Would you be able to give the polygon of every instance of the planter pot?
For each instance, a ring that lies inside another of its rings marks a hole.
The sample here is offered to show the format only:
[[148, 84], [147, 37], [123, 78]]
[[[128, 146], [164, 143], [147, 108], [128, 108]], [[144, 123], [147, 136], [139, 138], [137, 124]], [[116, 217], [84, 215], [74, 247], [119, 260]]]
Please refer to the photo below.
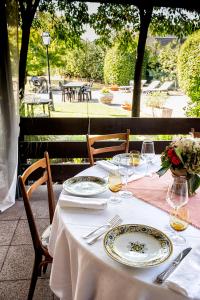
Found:
[[113, 99], [113, 94], [109, 93], [105, 93], [107, 94], [101, 94], [100, 101], [101, 102], [104, 104], [111, 104]]
[[110, 87], [110, 90], [113, 91], [118, 91], [119, 89], [120, 88], [116, 85], [114, 85]]

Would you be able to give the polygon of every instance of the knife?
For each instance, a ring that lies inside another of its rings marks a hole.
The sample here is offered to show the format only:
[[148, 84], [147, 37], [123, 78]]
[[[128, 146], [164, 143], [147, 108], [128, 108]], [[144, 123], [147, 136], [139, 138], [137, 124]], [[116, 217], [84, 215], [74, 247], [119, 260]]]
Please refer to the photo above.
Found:
[[176, 258], [168, 268], [160, 274], [158, 275], [155, 281], [157, 283], [162, 284], [175, 269], [180, 263], [184, 258], [191, 250], [192, 248], [190, 247], [185, 249], [176, 257]]

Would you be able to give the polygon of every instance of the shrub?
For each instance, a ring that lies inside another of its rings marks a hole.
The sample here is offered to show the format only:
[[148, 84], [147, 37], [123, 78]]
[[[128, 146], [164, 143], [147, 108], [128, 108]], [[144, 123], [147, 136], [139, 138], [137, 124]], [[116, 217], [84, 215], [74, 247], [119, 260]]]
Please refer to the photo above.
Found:
[[180, 86], [183, 90], [190, 98], [191, 102], [187, 110], [187, 114], [191, 116], [199, 116], [200, 114], [199, 108], [200, 96], [200, 53], [199, 49], [200, 41], [200, 29], [191, 35], [184, 43], [181, 48], [178, 58], [178, 78]]
[[134, 72], [135, 64], [136, 48], [136, 44], [133, 45], [133, 49], [132, 51], [127, 49], [122, 49], [118, 43], [116, 43], [112, 48], [108, 49], [108, 50], [105, 57], [104, 66], [104, 80], [106, 84], [128, 85], [131, 78], [132, 80]]
[[153, 108], [163, 108], [165, 104], [166, 100], [168, 96], [164, 93], [160, 92], [154, 92], [150, 94], [149, 94], [147, 99], [146, 101], [146, 105]]

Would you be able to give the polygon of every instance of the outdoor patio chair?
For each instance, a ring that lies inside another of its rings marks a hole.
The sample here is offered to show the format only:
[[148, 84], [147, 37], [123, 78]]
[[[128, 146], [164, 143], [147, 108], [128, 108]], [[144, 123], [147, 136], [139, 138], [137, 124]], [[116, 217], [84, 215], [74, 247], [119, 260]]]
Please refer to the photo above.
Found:
[[143, 87], [142, 90], [143, 93], [148, 93], [154, 91], [156, 87], [157, 88], [160, 84], [160, 81], [158, 80], [154, 80], [156, 81], [152, 81], [147, 87]]
[[[106, 153], [111, 152], [123, 152], [127, 153], [129, 149], [129, 141], [130, 129], [127, 129], [126, 133], [119, 133], [104, 135], [97, 136], [93, 136], [87, 135], [87, 141], [88, 155], [91, 167], [93, 164], [94, 166], [94, 156], [98, 154]], [[94, 148], [93, 144], [94, 145], [97, 142], [108, 140], [110, 141], [114, 139], [121, 140], [123, 140], [123, 142], [119, 145], [112, 146], [100, 148]]]
[[191, 130], [190, 134], [191, 134], [193, 138], [200, 138], [200, 131], [198, 132], [197, 130], [196, 132], [194, 128], [191, 128]]
[[91, 88], [92, 90], [93, 81], [91, 81], [91, 82], [84, 86], [83, 87], [81, 90], [82, 94], [82, 98], [84, 102], [86, 100], [88, 101], [92, 100], [92, 95]]
[[[54, 213], [55, 209], [55, 203], [53, 190], [52, 185], [52, 180], [49, 160], [49, 156], [46, 151], [43, 158], [34, 163], [24, 171], [24, 173], [19, 177], [19, 181], [24, 204], [28, 222], [31, 234], [33, 245], [35, 253], [35, 257], [30, 286], [28, 296], [28, 300], [32, 300], [38, 276], [41, 276], [41, 270], [45, 274], [48, 264], [52, 262], [52, 258], [48, 252], [48, 248], [47, 248], [49, 240], [51, 225], [48, 226], [41, 236], [39, 235], [32, 210], [30, 202], [32, 193], [40, 186], [46, 182], [47, 187], [48, 197], [48, 204], [49, 210], [50, 224], [52, 223]], [[33, 172], [41, 170], [44, 170], [42, 176], [29, 186], [27, 187], [25, 184], [28, 178], [29, 179]]]
[[154, 92], [155, 91], [163, 92], [167, 92], [174, 86], [174, 82], [172, 81], [167, 81], [163, 83], [160, 87], [156, 88], [155, 87], [152, 91]]

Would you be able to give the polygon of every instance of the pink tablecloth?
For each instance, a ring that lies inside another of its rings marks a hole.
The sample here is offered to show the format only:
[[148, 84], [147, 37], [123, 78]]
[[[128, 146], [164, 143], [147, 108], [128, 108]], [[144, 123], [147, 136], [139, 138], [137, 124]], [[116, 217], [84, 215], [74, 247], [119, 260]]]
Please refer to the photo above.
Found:
[[[132, 181], [132, 182], [128, 184], [128, 190], [132, 191], [133, 195], [138, 198], [143, 200], [163, 210], [169, 212], [171, 208], [166, 201], [166, 197], [168, 186], [172, 179], [171, 174], [172, 173], [168, 172], [160, 178], [156, 173], [151, 177], [145, 177], [141, 179], [136, 181]], [[194, 196], [190, 197], [187, 205], [188, 207], [190, 217], [188, 221], [189, 223], [198, 228], [200, 228], [200, 187]]]

